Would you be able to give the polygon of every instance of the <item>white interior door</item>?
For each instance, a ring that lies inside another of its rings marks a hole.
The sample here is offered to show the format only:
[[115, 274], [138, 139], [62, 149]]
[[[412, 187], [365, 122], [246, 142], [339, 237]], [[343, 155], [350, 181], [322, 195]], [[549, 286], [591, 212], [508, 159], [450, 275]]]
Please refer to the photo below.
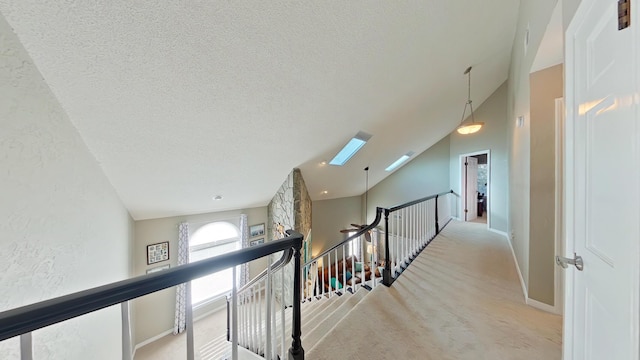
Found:
[[478, 159], [474, 157], [464, 157], [462, 166], [463, 168], [464, 195], [465, 207], [465, 221], [471, 221], [477, 219], [477, 183], [478, 163]]
[[[564, 359], [638, 359], [639, 313], [640, 190], [640, 118], [638, 114], [639, 91], [638, 27], [639, 13], [636, 9], [630, 27], [619, 31], [617, 2], [612, 0], [583, 0], [567, 32], [566, 41], [566, 94], [567, 106], [566, 131], [566, 228], [565, 233], [567, 258], [575, 252], [584, 259], [584, 271], [571, 267], [566, 270], [566, 286]], [[631, 8], [637, 8], [640, 4], [633, 4]]]

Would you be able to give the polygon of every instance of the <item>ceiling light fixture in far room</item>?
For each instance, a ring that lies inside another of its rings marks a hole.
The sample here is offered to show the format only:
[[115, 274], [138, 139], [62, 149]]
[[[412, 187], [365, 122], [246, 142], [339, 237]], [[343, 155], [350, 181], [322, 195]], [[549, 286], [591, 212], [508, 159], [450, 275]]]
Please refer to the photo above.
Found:
[[223, 196], [221, 195], [214, 195], [212, 199], [216, 201], [219, 201], [223, 199]]
[[408, 160], [410, 157], [414, 155], [414, 151], [410, 151], [399, 158], [393, 163], [384, 170], [388, 172], [392, 171]]
[[[461, 125], [457, 129], [457, 133], [464, 135], [468, 134], [472, 134], [479, 131], [484, 124], [483, 122], [475, 122], [472, 103], [470, 96], [471, 86], [471, 74], [472, 67], [468, 67], [463, 74], [468, 74], [468, 97], [462, 114]], [[462, 123], [465, 119], [465, 117], [467, 106], [470, 108], [471, 114], [471, 122], [465, 125]]]
[[360, 131], [345, 145], [329, 163], [331, 165], [342, 166], [362, 148], [371, 137], [371, 135], [364, 132]]

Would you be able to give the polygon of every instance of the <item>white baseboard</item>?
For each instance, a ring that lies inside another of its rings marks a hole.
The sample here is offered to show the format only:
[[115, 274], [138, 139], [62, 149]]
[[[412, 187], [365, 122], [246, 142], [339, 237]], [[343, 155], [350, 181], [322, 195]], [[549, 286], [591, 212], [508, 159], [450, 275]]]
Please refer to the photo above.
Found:
[[547, 312], [560, 315], [562, 312], [558, 307], [552, 306], [535, 300], [528, 297], [528, 293], [515, 253], [513, 246], [506, 232], [489, 228], [491, 229], [488, 230], [504, 236], [510, 248], [519, 278], [521, 285], [525, 301], [526, 304], [537, 309]]
[[494, 229], [492, 228], [488, 228], [489, 231], [499, 234], [503, 236], [508, 239], [509, 238], [507, 233], [503, 231]]
[[173, 333], [173, 328], [169, 330], [165, 331], [140, 343], [135, 345], [133, 353], [135, 356], [135, 353], [138, 349], [159, 339], [165, 336]]
[[194, 318], [194, 323], [204, 318], [209, 316], [214, 313], [226, 309], [226, 301], [223, 305], [213, 308], [210, 310]]
[[[511, 251], [512, 255], [520, 281], [524, 297], [525, 303], [527, 302], [528, 297], [528, 293], [527, 289], [526, 284], [522, 275], [513, 246], [507, 234], [502, 232], [502, 235], [506, 237], [505, 238], [508, 244]], [[495, 230], [489, 229], [493, 231], [497, 232], [499, 231]]]
[[[153, 342], [163, 337], [173, 333], [173, 328], [161, 333], [142, 342], [138, 344], [136, 344], [133, 350], [133, 356], [135, 356], [136, 351], [140, 348]], [[222, 310], [226, 308], [226, 304], [215, 308], [195, 318], [194, 319], [194, 323], [214, 313]]]
[[527, 305], [538, 309], [547, 312], [560, 315], [557, 308], [553, 306], [537, 301], [527, 297], [526, 301]]

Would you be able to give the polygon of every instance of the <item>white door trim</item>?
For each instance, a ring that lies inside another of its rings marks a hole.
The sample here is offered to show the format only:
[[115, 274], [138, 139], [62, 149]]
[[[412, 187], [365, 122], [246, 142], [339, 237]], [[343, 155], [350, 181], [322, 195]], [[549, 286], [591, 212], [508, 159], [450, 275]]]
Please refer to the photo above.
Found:
[[[564, 150], [563, 146], [565, 134], [564, 131], [565, 124], [564, 111], [564, 98], [555, 99], [555, 196], [555, 255], [564, 255], [564, 247], [563, 230], [564, 226], [563, 219], [563, 195], [564, 191], [563, 176]], [[559, 314], [563, 314], [564, 298], [564, 270], [560, 267], [556, 265], [554, 273], [554, 285], [555, 283], [553, 312]]]
[[[574, 38], [569, 35], [575, 33], [575, 28], [576, 18], [583, 17], [586, 10], [584, 6], [579, 6], [575, 15], [565, 34], [565, 59], [564, 84], [565, 106], [565, 119], [569, 119], [573, 118], [575, 84], [574, 77]], [[573, 137], [569, 137], [565, 136], [564, 143], [564, 158], [563, 181], [566, 186], [564, 186], [563, 203], [563, 224], [573, 224], [574, 204], [573, 193], [569, 187], [574, 183], [574, 172], [569, 170], [574, 166], [573, 160], [574, 158], [574, 144]], [[574, 280], [574, 271], [569, 271], [564, 274], [565, 291], [564, 294], [564, 324], [573, 324]], [[563, 359], [569, 360], [573, 359], [573, 334], [574, 330], [573, 326], [563, 326]], [[568, 253], [572, 255], [575, 248], [573, 227], [566, 225], [563, 230], [564, 234], [564, 252], [562, 256], [569, 257]], [[565, 122], [565, 135], [574, 132], [572, 120]]]
[[[488, 201], [486, 215], [487, 213], [487, 229], [491, 229], [491, 208], [493, 201], [491, 201], [491, 190], [490, 190], [492, 182], [491, 177], [491, 152], [490, 148], [485, 150], [482, 150], [468, 153], [460, 154], [459, 157], [458, 167], [461, 169], [463, 164], [464, 158], [470, 156], [474, 156], [483, 154], [487, 154], [487, 179], [488, 183], [487, 190], [487, 197]], [[460, 188], [461, 190], [458, 203], [459, 203], [460, 214], [458, 214], [459, 220], [464, 221], [465, 217], [462, 213], [464, 210], [464, 196], [463, 198], [464, 190], [463, 191], [464, 183], [463, 174], [461, 170], [460, 174], [459, 179]]]

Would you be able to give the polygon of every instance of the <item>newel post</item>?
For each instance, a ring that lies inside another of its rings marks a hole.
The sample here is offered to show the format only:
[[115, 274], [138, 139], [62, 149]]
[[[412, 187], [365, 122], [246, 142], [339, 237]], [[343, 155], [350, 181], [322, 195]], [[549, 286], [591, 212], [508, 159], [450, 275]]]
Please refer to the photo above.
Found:
[[392, 285], [391, 270], [390, 247], [389, 234], [389, 219], [390, 209], [384, 209], [378, 208], [378, 212], [384, 210], [385, 222], [385, 264], [383, 276], [383, 284], [388, 287]]
[[304, 350], [301, 343], [301, 275], [302, 271], [301, 264], [301, 252], [303, 241], [303, 236], [298, 233], [292, 232], [287, 234], [296, 237], [295, 240], [293, 257], [294, 265], [293, 309], [292, 336], [293, 339], [291, 348], [289, 350], [289, 360], [304, 360]]

